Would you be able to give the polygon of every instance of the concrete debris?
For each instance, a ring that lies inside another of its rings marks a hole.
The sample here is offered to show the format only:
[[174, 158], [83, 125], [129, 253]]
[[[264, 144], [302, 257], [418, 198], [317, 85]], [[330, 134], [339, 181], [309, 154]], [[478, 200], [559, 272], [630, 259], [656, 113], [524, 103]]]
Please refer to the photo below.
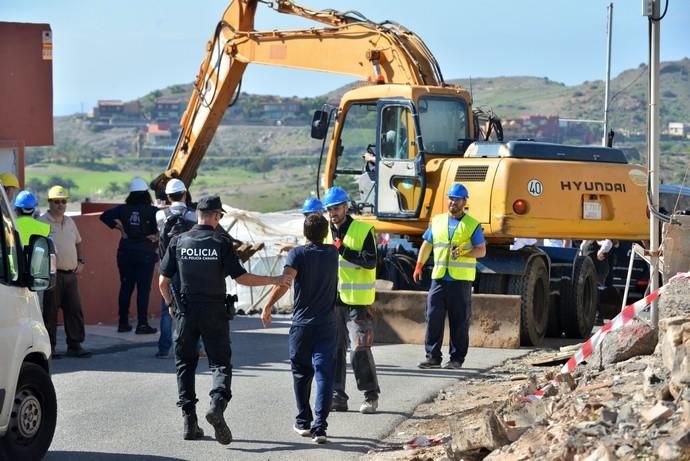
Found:
[[657, 333], [647, 324], [640, 321], [634, 321], [620, 329], [611, 332], [606, 335], [601, 346], [596, 349], [594, 353], [588, 360], [589, 366], [599, 367], [621, 362], [636, 356], [649, 355], [653, 353], [657, 344]]
[[[446, 458], [450, 461], [468, 460], [505, 461], [532, 460], [563, 461], [626, 460], [637, 459], [690, 460], [690, 282], [683, 280], [673, 283], [659, 300], [660, 325], [658, 346], [649, 328], [644, 322], [636, 322], [616, 335], [608, 334], [599, 358], [577, 367], [571, 375], [559, 375], [561, 366], [537, 367], [530, 364], [543, 362], [539, 357], [553, 358], [553, 351], [536, 351], [522, 358], [510, 360], [477, 379], [464, 379], [439, 396], [415, 424], [420, 426], [414, 433], [437, 433], [449, 429], [453, 439], [443, 447], [437, 446], [403, 452], [415, 456], [385, 458], [398, 461], [438, 460]], [[426, 424], [434, 426], [436, 430], [423, 428]], [[384, 461], [377, 458], [365, 458], [369, 461]], [[607, 364], [599, 369], [598, 360]], [[544, 391], [542, 396], [534, 393], [538, 390]]]
[[508, 437], [500, 421], [492, 409], [488, 408], [475, 408], [450, 417], [448, 421], [449, 430], [451, 437], [450, 447], [453, 454], [458, 459], [465, 452], [481, 449], [494, 450], [509, 443]]

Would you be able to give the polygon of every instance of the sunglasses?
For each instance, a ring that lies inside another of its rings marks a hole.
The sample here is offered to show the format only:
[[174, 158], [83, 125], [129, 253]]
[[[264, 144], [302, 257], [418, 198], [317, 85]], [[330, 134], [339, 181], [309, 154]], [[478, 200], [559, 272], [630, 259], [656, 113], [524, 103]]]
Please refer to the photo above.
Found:
[[63, 204], [63, 205], [67, 203], [67, 200], [63, 199], [53, 199], [50, 201], [56, 204]]

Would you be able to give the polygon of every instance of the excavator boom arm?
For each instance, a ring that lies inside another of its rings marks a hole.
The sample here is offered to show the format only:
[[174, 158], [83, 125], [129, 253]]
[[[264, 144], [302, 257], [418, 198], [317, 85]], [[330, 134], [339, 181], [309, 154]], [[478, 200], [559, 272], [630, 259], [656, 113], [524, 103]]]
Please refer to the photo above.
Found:
[[341, 13], [333, 10], [315, 11], [286, 0], [279, 1], [275, 9], [279, 12], [303, 17], [327, 25], [327, 27], [298, 30], [253, 31], [257, 0], [234, 0], [226, 10], [207, 46], [207, 52], [196, 79], [193, 92], [181, 121], [180, 135], [165, 172], [152, 182], [152, 187], [160, 197], [169, 178], [177, 177], [187, 185], [191, 183], [228, 106], [232, 104], [247, 65], [251, 63], [352, 75], [372, 82], [440, 86], [444, 84], [437, 62], [422, 40], [414, 33], [392, 22], [375, 23], [356, 12]]

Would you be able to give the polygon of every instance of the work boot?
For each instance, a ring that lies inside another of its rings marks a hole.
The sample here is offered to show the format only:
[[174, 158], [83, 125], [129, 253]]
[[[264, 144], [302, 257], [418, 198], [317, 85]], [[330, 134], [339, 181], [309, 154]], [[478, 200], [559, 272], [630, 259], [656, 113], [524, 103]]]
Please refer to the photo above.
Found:
[[183, 440], [193, 440], [198, 439], [204, 436], [204, 432], [198, 425], [198, 421], [197, 416], [195, 412], [188, 414], [183, 414], [183, 420], [184, 424], [183, 433]]
[[151, 325], [145, 324], [141, 324], [136, 327], [135, 334], [139, 335], [144, 334], [155, 334], [157, 331], [157, 329], [150, 326]]
[[209, 409], [206, 414], [207, 421], [213, 426], [215, 433], [215, 437], [218, 442], [223, 445], [229, 445], [232, 441], [232, 433], [227, 425], [223, 414], [226, 404], [223, 400], [213, 400]]

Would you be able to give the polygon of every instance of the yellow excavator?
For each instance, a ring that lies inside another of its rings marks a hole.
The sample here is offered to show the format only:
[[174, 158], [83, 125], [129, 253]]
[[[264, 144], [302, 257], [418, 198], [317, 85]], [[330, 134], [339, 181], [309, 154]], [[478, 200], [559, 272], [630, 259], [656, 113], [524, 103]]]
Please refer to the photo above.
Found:
[[[593, 261], [569, 249], [528, 246], [516, 252], [508, 248], [515, 238], [610, 239], [643, 240], [649, 231], [645, 197], [646, 171], [641, 166], [628, 164], [622, 152], [614, 148], [569, 146], [528, 141], [503, 142], [500, 121], [495, 115], [472, 109], [472, 95], [461, 86], [446, 84], [436, 59], [418, 35], [393, 21], [373, 22], [360, 13], [310, 9], [288, 1], [233, 0], [217, 25], [209, 43], [187, 108], [182, 118], [180, 135], [165, 172], [152, 182], [153, 190], [162, 191], [169, 178], [178, 178], [190, 185], [227, 107], [236, 102], [244, 69], [250, 63], [347, 74], [364, 80], [361, 85], [345, 93], [337, 107], [325, 106], [314, 114], [310, 135], [322, 141], [319, 190], [338, 185], [349, 191], [357, 218], [372, 222], [382, 239], [379, 276], [393, 281], [394, 288], [408, 289], [415, 253], [433, 215], [446, 212], [446, 194], [452, 183], [461, 182], [470, 191], [467, 212], [480, 221], [489, 247], [487, 257], [479, 260], [474, 292], [499, 297], [484, 310], [481, 302], [473, 304], [473, 315], [516, 325], [522, 345], [539, 345], [546, 334], [585, 337], [592, 330], [597, 302], [597, 282]], [[299, 30], [255, 31], [254, 19], [258, 3], [264, 3], [279, 12], [317, 21], [322, 27]], [[500, 295], [520, 296], [516, 316], [506, 316], [501, 306]]]

